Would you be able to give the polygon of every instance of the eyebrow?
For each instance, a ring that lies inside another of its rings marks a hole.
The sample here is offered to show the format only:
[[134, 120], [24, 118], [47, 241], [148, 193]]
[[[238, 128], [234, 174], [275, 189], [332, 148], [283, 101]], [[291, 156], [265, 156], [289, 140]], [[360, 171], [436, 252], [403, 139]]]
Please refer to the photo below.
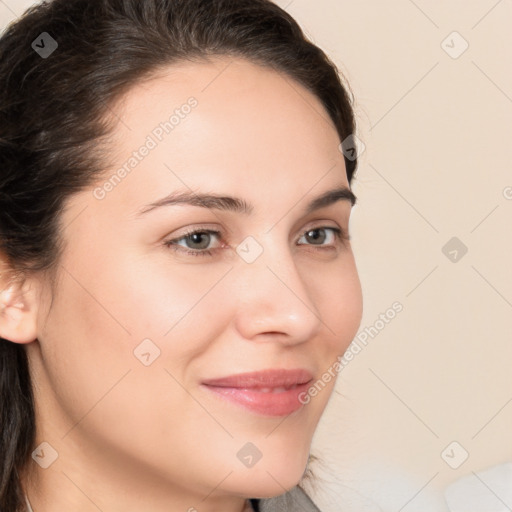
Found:
[[[247, 215], [253, 213], [254, 207], [241, 198], [229, 196], [213, 194], [196, 193], [188, 191], [176, 191], [154, 202], [147, 205], [140, 210], [137, 215], [139, 216], [162, 207], [183, 204], [205, 208], [245, 214]], [[307, 206], [305, 211], [306, 215], [321, 208], [326, 207], [339, 201], [346, 200], [350, 201], [352, 207], [356, 202], [357, 198], [351, 190], [344, 186], [327, 191], [312, 200]]]

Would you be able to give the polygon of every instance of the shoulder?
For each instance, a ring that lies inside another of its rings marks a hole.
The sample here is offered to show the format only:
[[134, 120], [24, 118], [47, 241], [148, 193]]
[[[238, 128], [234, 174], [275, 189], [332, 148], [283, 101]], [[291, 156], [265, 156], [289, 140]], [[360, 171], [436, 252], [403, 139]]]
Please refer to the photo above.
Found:
[[302, 512], [321, 512], [311, 499], [299, 486], [295, 486], [287, 492], [281, 495], [270, 498], [259, 499], [251, 501], [256, 512], [292, 512], [298, 510]]

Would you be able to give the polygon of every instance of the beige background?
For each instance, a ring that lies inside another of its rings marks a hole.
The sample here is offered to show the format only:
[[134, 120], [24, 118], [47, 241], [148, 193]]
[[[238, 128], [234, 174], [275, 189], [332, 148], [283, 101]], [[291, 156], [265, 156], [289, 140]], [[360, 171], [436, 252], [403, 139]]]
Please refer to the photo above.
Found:
[[[511, 376], [512, 254], [512, 70], [511, 0], [450, 1], [374, 0], [278, 0], [305, 28], [307, 34], [331, 56], [349, 81], [357, 101], [358, 136], [365, 145], [354, 189], [359, 199], [351, 221], [353, 244], [363, 286], [365, 309], [360, 332], [373, 325], [395, 300], [403, 304], [403, 311], [381, 329], [341, 372], [333, 395], [315, 437], [312, 451], [323, 458], [324, 468], [315, 468], [323, 479], [313, 493], [322, 511], [447, 511], [442, 490], [459, 477], [512, 460], [512, 380]], [[2, 27], [34, 2], [27, 0], [0, 0], [0, 23]], [[455, 470], [440, 455], [453, 440], [460, 444], [444, 455], [454, 466], [465, 449], [470, 457]], [[441, 250], [454, 236], [469, 249], [465, 255], [456, 246]]]

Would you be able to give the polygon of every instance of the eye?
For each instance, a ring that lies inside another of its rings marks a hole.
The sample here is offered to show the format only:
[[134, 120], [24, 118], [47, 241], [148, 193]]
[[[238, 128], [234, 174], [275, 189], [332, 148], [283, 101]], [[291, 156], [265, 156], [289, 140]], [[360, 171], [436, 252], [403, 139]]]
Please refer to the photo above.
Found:
[[[325, 226], [321, 227], [318, 227], [307, 230], [303, 235], [303, 237], [307, 237], [311, 240], [316, 241], [320, 240], [320, 243], [320, 244], [315, 243], [312, 245], [320, 245], [321, 248], [326, 246], [322, 245], [321, 242], [326, 239], [325, 235], [318, 236], [319, 231], [320, 232], [330, 231], [334, 234], [331, 235], [331, 241], [339, 240], [340, 241], [347, 240], [348, 238], [343, 231], [339, 228]], [[328, 247], [333, 247], [333, 245], [328, 245]]]
[[[219, 231], [202, 229], [202, 230], [191, 231], [178, 238], [166, 241], [165, 245], [178, 252], [181, 252], [195, 256], [212, 256], [214, 251], [206, 249], [204, 240], [206, 239], [206, 246], [208, 246], [212, 235], [218, 236], [222, 235]], [[183, 247], [178, 243], [182, 241], [190, 241], [194, 244], [198, 244], [200, 247], [194, 247], [190, 248], [187, 244], [183, 250]]]
[[[221, 237], [221, 231], [202, 229], [198, 230], [190, 231], [178, 238], [165, 241], [164, 245], [177, 252], [188, 254], [195, 256], [211, 256], [221, 248], [208, 249], [213, 235], [215, 237]], [[335, 247], [337, 242], [341, 243], [350, 239], [344, 230], [336, 227], [326, 226], [322, 226], [309, 229], [305, 231], [299, 240], [306, 238], [314, 243], [300, 243], [297, 245], [310, 245], [317, 246], [319, 250], [331, 249]], [[331, 232], [330, 243], [324, 243], [329, 237], [321, 233], [326, 231]], [[182, 245], [183, 241], [185, 245]]]

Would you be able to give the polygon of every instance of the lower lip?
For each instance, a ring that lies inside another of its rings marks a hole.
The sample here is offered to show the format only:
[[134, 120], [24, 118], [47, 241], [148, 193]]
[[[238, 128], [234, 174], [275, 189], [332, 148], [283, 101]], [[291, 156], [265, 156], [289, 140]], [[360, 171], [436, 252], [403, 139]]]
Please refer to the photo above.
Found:
[[202, 385], [223, 398], [261, 415], [270, 416], [286, 416], [300, 409], [304, 404], [300, 402], [299, 397], [302, 393], [306, 392], [310, 385], [308, 382], [286, 391], [276, 392], [263, 392], [252, 389], [221, 387], [218, 386]]

